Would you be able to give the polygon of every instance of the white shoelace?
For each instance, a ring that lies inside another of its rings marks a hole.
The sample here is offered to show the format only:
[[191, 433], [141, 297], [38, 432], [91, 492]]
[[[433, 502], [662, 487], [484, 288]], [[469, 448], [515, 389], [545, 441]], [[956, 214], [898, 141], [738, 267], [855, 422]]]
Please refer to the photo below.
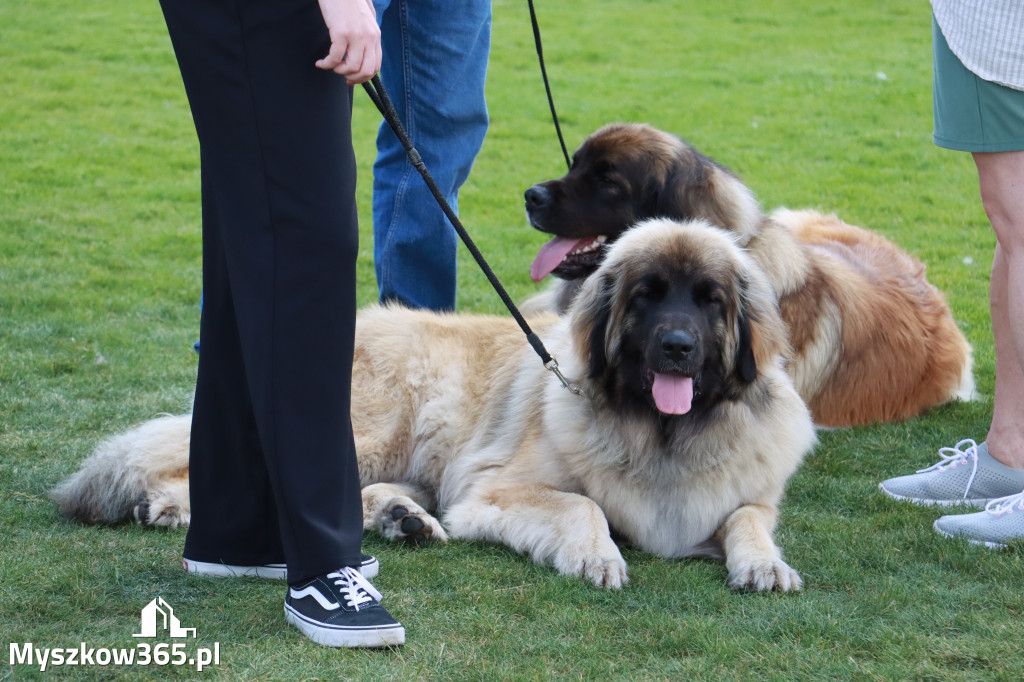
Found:
[[347, 605], [354, 608], [358, 611], [361, 605], [374, 600], [382, 600], [382, 594], [376, 590], [370, 582], [365, 579], [359, 571], [351, 567], [345, 567], [334, 573], [327, 574], [327, 578], [335, 578], [334, 584], [340, 587], [339, 593], [345, 598]]
[[938, 453], [943, 459], [931, 466], [917, 471], [917, 473], [924, 473], [936, 470], [943, 472], [948, 468], [955, 468], [957, 464], [967, 464], [969, 458], [973, 465], [971, 474], [964, 492], [963, 498], [967, 499], [972, 484], [978, 469], [977, 443], [971, 439], [963, 439], [953, 447], [942, 447]]
[[999, 516], [1005, 513], [1010, 513], [1015, 504], [1019, 510], [1024, 510], [1024, 490], [1023, 492], [1001, 498], [993, 499], [984, 507], [986, 512], [995, 516]]

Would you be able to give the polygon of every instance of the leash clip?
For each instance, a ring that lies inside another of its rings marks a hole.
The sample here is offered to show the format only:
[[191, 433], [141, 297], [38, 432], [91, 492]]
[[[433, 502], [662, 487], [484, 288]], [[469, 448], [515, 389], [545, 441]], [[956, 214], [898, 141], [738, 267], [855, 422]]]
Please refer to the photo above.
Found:
[[570, 382], [568, 380], [559, 369], [557, 361], [553, 358], [550, 361], [544, 364], [545, 368], [552, 372], [558, 379], [563, 387], [572, 393], [578, 396], [583, 396], [583, 392], [577, 385]]

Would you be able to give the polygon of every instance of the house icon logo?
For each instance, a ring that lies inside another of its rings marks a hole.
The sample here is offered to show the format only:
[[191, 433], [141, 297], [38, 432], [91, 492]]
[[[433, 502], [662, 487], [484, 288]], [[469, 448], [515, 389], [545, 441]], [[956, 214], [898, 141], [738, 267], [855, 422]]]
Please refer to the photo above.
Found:
[[172, 607], [161, 597], [157, 597], [141, 610], [141, 632], [133, 635], [133, 637], [150, 638], [156, 637], [159, 630], [168, 631], [170, 638], [187, 638], [191, 632], [191, 637], [196, 638], [196, 628], [182, 628], [178, 618], [174, 616]]

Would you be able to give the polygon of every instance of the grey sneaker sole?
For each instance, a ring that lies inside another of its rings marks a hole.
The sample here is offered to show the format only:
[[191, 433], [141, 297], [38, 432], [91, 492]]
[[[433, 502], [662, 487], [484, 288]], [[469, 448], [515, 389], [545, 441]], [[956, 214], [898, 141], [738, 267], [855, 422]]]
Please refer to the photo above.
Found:
[[285, 613], [287, 621], [298, 628], [301, 632], [317, 644], [335, 647], [355, 648], [360, 647], [377, 648], [403, 645], [405, 641], [405, 628], [400, 624], [385, 627], [373, 626], [363, 628], [347, 627], [331, 627], [317, 621], [305, 618], [286, 604]]
[[939, 521], [937, 520], [933, 525], [933, 529], [942, 536], [953, 539], [962, 538], [966, 539], [970, 544], [983, 546], [989, 549], [993, 549], [1000, 550], [1005, 549], [1009, 546], [1005, 544], [997, 542], [973, 539], [968, 537], [947, 532], [939, 527]]
[[883, 484], [879, 484], [878, 489], [891, 498], [898, 500], [905, 501], [922, 506], [949, 507], [971, 507], [984, 508], [992, 498], [957, 499], [955, 500], [937, 500], [900, 495], [892, 492], [886, 489]]

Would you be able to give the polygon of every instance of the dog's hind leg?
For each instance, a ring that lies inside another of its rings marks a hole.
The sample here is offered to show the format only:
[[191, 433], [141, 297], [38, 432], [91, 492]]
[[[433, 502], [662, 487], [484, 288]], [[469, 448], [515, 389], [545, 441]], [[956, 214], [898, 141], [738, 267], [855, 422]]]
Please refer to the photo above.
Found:
[[772, 535], [777, 515], [776, 509], [768, 506], [751, 504], [742, 506], [732, 512], [717, 532], [724, 548], [729, 587], [742, 590], [763, 591], [776, 589], [781, 591], [798, 590], [802, 587], [801, 577], [781, 558], [781, 552], [772, 539]]
[[144, 525], [180, 526], [189, 524], [188, 472], [191, 414], [177, 416], [165, 416], [151, 420], [99, 443], [91, 456], [84, 461], [79, 470], [60, 483], [50, 494], [64, 517], [87, 523], [112, 524], [133, 518]]
[[133, 509], [132, 516], [135, 521], [142, 525], [161, 526], [173, 528], [189, 526], [190, 520], [190, 510], [188, 472], [181, 476], [160, 481], [158, 485], [148, 490]]
[[364, 529], [376, 531], [389, 540], [399, 540], [418, 545], [437, 540], [444, 542], [448, 540], [448, 536], [438, 521], [425, 510], [433, 505], [433, 496], [423, 489], [412, 484], [384, 483], [375, 483], [362, 488]]

